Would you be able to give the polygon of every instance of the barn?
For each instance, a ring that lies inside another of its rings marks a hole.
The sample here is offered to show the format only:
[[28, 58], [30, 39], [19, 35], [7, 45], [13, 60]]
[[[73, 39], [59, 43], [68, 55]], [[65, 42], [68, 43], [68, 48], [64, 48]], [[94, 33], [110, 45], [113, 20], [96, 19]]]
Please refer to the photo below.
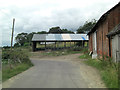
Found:
[[52, 48], [56, 49], [60, 48], [59, 45], [58, 41], [59, 42], [63, 42], [64, 44], [64, 48], [66, 48], [66, 42], [69, 42], [71, 46], [72, 41], [73, 43], [77, 42], [81, 42], [83, 45], [86, 41], [87, 43], [89, 39], [88, 38], [87, 34], [34, 34], [32, 40], [33, 45], [32, 43], [33, 51], [36, 51], [37, 49], [36, 45], [37, 47], [36, 43], [40, 43], [45, 45], [45, 49], [47, 49], [47, 44], [51, 44], [49, 43], [55, 44], [53, 45], [54, 47]]
[[119, 50], [120, 44], [120, 2], [108, 11], [102, 15], [96, 24], [91, 30], [88, 34], [89, 36], [89, 51], [92, 51], [93, 52], [92, 57], [93, 58], [98, 58], [96, 57], [102, 58], [106, 56], [108, 56], [114, 59], [115, 63], [116, 61], [120, 61], [119, 58], [120, 60], [120, 48]]

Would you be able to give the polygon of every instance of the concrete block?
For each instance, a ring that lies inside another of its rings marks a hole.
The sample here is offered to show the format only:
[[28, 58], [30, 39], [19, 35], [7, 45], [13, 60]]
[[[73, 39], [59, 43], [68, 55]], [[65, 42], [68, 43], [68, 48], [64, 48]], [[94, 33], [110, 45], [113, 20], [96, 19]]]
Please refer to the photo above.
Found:
[[97, 58], [97, 54], [92, 54], [92, 59], [96, 59]]

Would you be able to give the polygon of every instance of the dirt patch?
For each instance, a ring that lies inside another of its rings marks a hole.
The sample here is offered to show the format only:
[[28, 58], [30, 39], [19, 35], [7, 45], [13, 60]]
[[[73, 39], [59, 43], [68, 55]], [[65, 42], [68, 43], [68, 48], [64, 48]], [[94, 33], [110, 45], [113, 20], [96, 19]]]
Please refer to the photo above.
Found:
[[[83, 54], [74, 54], [59, 56], [40, 56], [40, 54], [39, 55], [37, 51], [36, 56], [30, 58], [33, 60], [53, 60], [64, 61], [68, 61], [79, 66], [80, 68], [80, 72], [82, 76], [87, 83], [89, 88], [106, 88], [106, 87], [101, 79], [100, 75], [98, 71], [99, 70], [97, 70], [94, 68], [83, 63], [83, 61], [86, 59], [79, 59], [79, 56]], [[38, 54], [39, 56], [37, 56]]]

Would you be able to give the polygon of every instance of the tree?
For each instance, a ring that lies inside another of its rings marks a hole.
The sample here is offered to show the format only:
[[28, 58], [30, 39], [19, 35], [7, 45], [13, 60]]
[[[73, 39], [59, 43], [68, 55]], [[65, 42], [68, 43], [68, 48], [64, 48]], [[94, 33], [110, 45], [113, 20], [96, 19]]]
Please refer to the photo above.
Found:
[[31, 41], [32, 41], [33, 34], [36, 34], [36, 32], [31, 32], [33, 33], [29, 33], [27, 36], [27, 42], [26, 42], [23, 44], [28, 43], [28, 45], [32, 45]]
[[62, 29], [59, 27], [52, 27], [51, 29], [50, 27], [49, 33], [59, 34], [62, 33], [75, 33], [66, 29]]
[[15, 37], [16, 43], [14, 45], [15, 47], [20, 46], [25, 46], [32, 45], [31, 41], [32, 41], [33, 34], [47, 34], [49, 32], [43, 31], [39, 32], [35, 32], [29, 33], [20, 33]]
[[88, 33], [93, 27], [96, 23], [96, 20], [94, 19], [90, 21], [86, 21], [83, 26], [81, 26], [77, 29], [77, 33]]
[[48, 32], [44, 31], [40, 31], [42, 32], [37, 32], [37, 34], [48, 34]]
[[62, 29], [62, 33], [69, 33], [73, 34], [75, 33], [66, 29]]
[[49, 29], [49, 33], [54, 33], [55, 34], [62, 33], [62, 29], [61, 31], [60, 27], [53, 27]]
[[26, 33], [22, 33], [18, 34], [15, 38], [16, 42], [22, 46], [24, 45], [24, 43], [28, 41], [27, 39], [27, 35], [29, 34]]

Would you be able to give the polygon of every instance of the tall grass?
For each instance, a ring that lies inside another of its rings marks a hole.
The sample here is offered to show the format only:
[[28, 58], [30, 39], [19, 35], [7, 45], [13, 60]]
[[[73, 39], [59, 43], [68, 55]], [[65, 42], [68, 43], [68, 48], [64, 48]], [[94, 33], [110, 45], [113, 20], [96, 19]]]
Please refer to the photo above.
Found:
[[13, 69], [8, 68], [6, 64], [6, 67], [5, 65], [2, 71], [2, 80], [3, 82], [12, 77], [26, 70], [32, 66], [34, 65], [30, 64], [22, 63], [23, 64], [19, 64], [15, 66], [15, 64]]
[[81, 59], [87, 59], [89, 60], [85, 60], [84, 63], [86, 63], [86, 64], [94, 67], [98, 69], [100, 73], [101, 77], [105, 84], [108, 88], [118, 88], [118, 84], [119, 86], [118, 81], [118, 69], [116, 71], [116, 67], [118, 68], [118, 66], [117, 62], [115, 66], [115, 63], [113, 62], [112, 61], [112, 65], [108, 62], [110, 61], [104, 60], [99, 60], [93, 59], [87, 54], [80, 56]]
[[26, 70], [32, 66], [33, 66], [33, 65], [28, 56], [29, 56], [27, 51], [23, 49], [18, 48], [14, 48], [12, 51], [9, 49], [3, 49], [2, 60], [2, 81], [4, 81], [22, 72]]

